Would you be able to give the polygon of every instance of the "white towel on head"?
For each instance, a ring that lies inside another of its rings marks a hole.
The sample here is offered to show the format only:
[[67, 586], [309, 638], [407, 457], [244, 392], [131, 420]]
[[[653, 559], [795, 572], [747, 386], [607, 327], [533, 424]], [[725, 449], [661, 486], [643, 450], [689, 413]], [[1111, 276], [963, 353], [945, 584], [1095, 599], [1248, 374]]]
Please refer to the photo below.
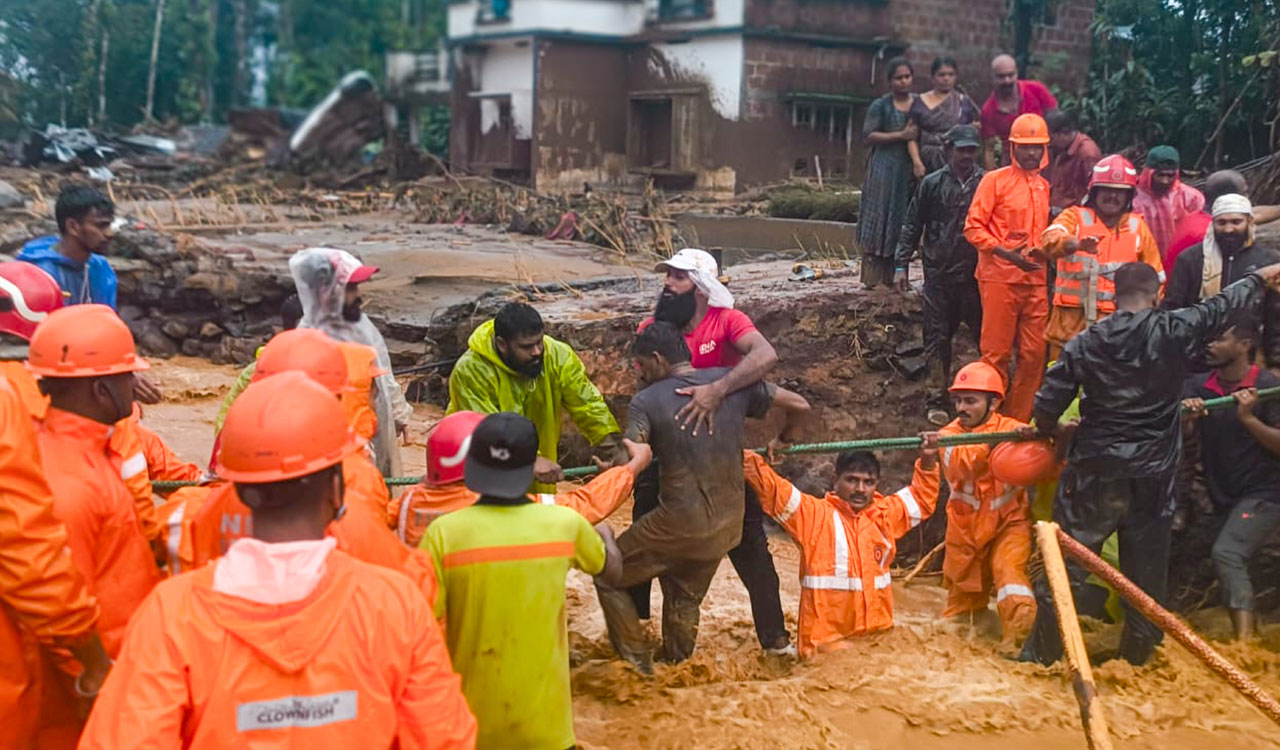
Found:
[[[1200, 298], [1204, 299], [1220, 293], [1222, 284], [1223, 256], [1217, 244], [1212, 222], [1206, 230], [1203, 242], [1203, 257], [1202, 280]], [[1215, 200], [1210, 213], [1214, 218], [1227, 214], [1243, 214], [1253, 217], [1251, 201], [1245, 196], [1233, 193], [1221, 196]], [[1249, 244], [1253, 243], [1253, 229], [1251, 226]]]

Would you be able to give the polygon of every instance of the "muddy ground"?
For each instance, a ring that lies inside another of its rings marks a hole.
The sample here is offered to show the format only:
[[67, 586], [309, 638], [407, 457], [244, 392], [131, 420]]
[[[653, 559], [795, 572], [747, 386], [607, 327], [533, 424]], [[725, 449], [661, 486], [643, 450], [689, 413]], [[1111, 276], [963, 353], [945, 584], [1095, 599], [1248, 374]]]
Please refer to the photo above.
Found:
[[[920, 577], [907, 588], [895, 582], [897, 628], [859, 641], [849, 649], [800, 664], [786, 658], [762, 655], [755, 641], [746, 593], [727, 563], [722, 565], [704, 605], [699, 647], [693, 659], [679, 666], [658, 666], [655, 678], [641, 678], [612, 658], [590, 580], [577, 572], [570, 574], [567, 612], [572, 650], [576, 726], [580, 745], [587, 750], [812, 748], [826, 750], [913, 748], [920, 750], [1073, 750], [1084, 746], [1074, 699], [1062, 670], [1010, 663], [997, 650], [994, 612], [972, 625], [938, 621], [944, 594], [937, 577]], [[1193, 750], [1219, 746], [1248, 750], [1280, 747], [1277, 728], [1176, 645], [1168, 643], [1151, 666], [1136, 670], [1121, 662], [1108, 662], [1097, 671], [1100, 692], [1117, 747]], [[182, 357], [157, 363], [155, 372], [167, 394], [166, 402], [148, 409], [144, 418], [187, 460], [205, 461], [212, 441], [212, 417], [237, 368]], [[1280, 626], [1268, 625], [1260, 647], [1217, 645], [1273, 694], [1280, 694]], [[770, 538], [781, 582], [783, 604], [793, 631], [798, 603], [798, 550], [785, 536]], [[411, 471], [422, 471], [422, 436], [440, 413], [439, 406], [420, 404], [405, 458]], [[1223, 638], [1230, 630], [1221, 608], [1212, 608], [1192, 616], [1192, 622], [1211, 638]], [[1091, 652], [1116, 645], [1116, 627], [1086, 622]], [[903, 407], [896, 398], [866, 412], [883, 416]], [[609, 521], [621, 530], [630, 514], [625, 506]]]

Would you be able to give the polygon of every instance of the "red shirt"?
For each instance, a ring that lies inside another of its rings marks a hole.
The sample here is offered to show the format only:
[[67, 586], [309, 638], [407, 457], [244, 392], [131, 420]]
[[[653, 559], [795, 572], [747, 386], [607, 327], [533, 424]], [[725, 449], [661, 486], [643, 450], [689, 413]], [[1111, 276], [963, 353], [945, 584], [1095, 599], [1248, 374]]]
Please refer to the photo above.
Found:
[[1096, 143], [1088, 136], [1083, 133], [1078, 133], [1065, 152], [1050, 152], [1050, 165], [1042, 174], [1049, 182], [1051, 186], [1050, 206], [1055, 208], [1062, 209], [1081, 204], [1088, 193], [1088, 185], [1091, 178], [1093, 167], [1102, 159], [1102, 154]]
[[[734, 367], [743, 357], [734, 344], [742, 337], [757, 330], [749, 317], [736, 309], [711, 307], [698, 325], [684, 336], [691, 355], [691, 364], [696, 369], [719, 367]], [[653, 323], [653, 317], [645, 319], [639, 326], [637, 332], [642, 331]]]
[[1208, 229], [1212, 223], [1212, 218], [1208, 212], [1203, 210], [1184, 216], [1175, 227], [1174, 238], [1166, 252], [1163, 262], [1167, 273], [1171, 274], [1176, 258], [1181, 252], [1202, 242]]
[[1007, 140], [1014, 120], [1022, 114], [1031, 113], [1043, 116], [1045, 112], [1058, 108], [1058, 101], [1045, 85], [1035, 80], [1021, 80], [1017, 82], [1019, 93], [1018, 112], [1008, 113], [1000, 111], [994, 90], [984, 104], [981, 113], [981, 138], [986, 139], [999, 136], [1003, 143], [1003, 152], [1002, 163], [1008, 164], [1010, 149]]

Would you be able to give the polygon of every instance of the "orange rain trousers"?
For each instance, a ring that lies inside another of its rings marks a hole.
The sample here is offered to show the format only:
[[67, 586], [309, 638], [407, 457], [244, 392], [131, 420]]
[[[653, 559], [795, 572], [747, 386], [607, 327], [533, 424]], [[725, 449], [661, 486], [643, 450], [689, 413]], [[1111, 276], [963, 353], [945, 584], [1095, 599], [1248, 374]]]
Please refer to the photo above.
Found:
[[4, 377], [0, 382], [0, 583], [0, 747], [26, 750], [31, 747], [39, 724], [44, 723], [43, 706], [60, 691], [47, 649], [61, 650], [80, 643], [91, 634], [100, 614], [97, 602], [90, 596], [88, 584], [67, 553], [67, 530], [54, 514], [54, 500], [44, 475], [32, 419], [25, 398]]
[[139, 610], [121, 654], [97, 702], [81, 742], [81, 750], [143, 750], [312, 747], [417, 750], [472, 750], [477, 726], [466, 704], [430, 605], [405, 578], [333, 550], [325, 560], [325, 574], [314, 591], [298, 602], [268, 606], [213, 590], [214, 565], [163, 583]]
[[[1005, 414], [1024, 422], [1030, 420], [1036, 392], [1039, 388], [1045, 367], [1046, 345], [1045, 335], [1049, 310], [1045, 285], [1015, 285], [996, 282], [978, 282], [983, 312], [981, 339], [981, 360], [997, 368], [1009, 385], [1009, 392], [1002, 408]], [[1010, 385], [1008, 381], [1008, 373], [1016, 341], [1017, 348], [1015, 371]]]
[[[952, 491], [946, 506], [948, 520], [943, 568], [944, 584], [948, 590], [945, 618], [986, 610], [994, 593], [1006, 640], [1019, 640], [1029, 632], [1035, 616], [1036, 604], [1026, 569], [1031, 550], [1031, 537], [1029, 503], [1025, 488], [1005, 486], [991, 474], [988, 463], [991, 446], [987, 445], [947, 446], [939, 451], [943, 474]], [[956, 420], [939, 430], [942, 435], [1014, 431], [1026, 424], [1006, 416], [993, 413], [983, 425], [967, 431]]]
[[776, 473], [758, 453], [744, 453], [744, 472], [746, 481], [758, 495], [763, 510], [780, 523], [802, 548], [798, 651], [802, 657], [847, 646], [848, 638], [893, 627], [893, 600], [890, 571], [898, 539], [934, 512], [940, 483], [937, 469], [924, 471], [917, 460], [911, 485], [889, 495], [876, 494], [871, 504], [858, 513], [832, 492], [822, 498], [806, 495]]

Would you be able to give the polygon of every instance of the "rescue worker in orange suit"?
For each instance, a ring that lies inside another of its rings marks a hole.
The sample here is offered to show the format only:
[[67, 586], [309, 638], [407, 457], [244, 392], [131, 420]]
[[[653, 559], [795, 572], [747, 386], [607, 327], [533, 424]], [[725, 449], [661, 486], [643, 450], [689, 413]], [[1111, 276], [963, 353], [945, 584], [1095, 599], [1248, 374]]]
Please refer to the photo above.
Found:
[[54, 493], [53, 511], [67, 528], [72, 559], [103, 606], [99, 629], [108, 654], [118, 652], [128, 619], [161, 577], [139, 519], [137, 505], [121, 477], [121, 459], [108, 449], [113, 425], [132, 414], [134, 373], [150, 366], [136, 354], [133, 338], [124, 322], [106, 305], [69, 306], [52, 312], [37, 328], [29, 346], [28, 367], [40, 379], [39, 386], [51, 402], [37, 432], [44, 471]]
[[[409, 549], [399, 543], [385, 522], [387, 491], [385, 483], [367, 454], [360, 449], [342, 459], [346, 514], [329, 529], [342, 551], [362, 561], [402, 571], [417, 583], [429, 602], [434, 599], [436, 588], [432, 562], [424, 552]], [[251, 384], [263, 382], [291, 371], [300, 371], [324, 387], [340, 401], [348, 394], [349, 382], [345, 358], [338, 343], [316, 329], [297, 329], [278, 334], [262, 349]], [[196, 500], [190, 520], [182, 529], [188, 537], [179, 543], [180, 560], [191, 567], [198, 567], [222, 555], [236, 540], [252, 534], [251, 510], [238, 500], [231, 485], [223, 484], [213, 489], [205, 501]], [[355, 427], [348, 412], [348, 426]]]
[[1045, 267], [1033, 259], [1034, 247], [1048, 225], [1050, 186], [1040, 173], [1047, 160], [1046, 151], [1050, 138], [1045, 121], [1037, 114], [1023, 114], [1014, 121], [1009, 138], [1014, 156], [1011, 165], [987, 173], [979, 184], [965, 221], [964, 236], [979, 253], [976, 273], [983, 311], [980, 345], [983, 360], [994, 366], [1006, 379], [1016, 340], [1017, 344], [1016, 369], [1003, 412], [1023, 422], [1030, 420], [1033, 400], [1043, 374], [1048, 306]]
[[1153, 266], [1163, 284], [1165, 276], [1156, 241], [1142, 216], [1131, 209], [1137, 182], [1137, 169], [1121, 155], [1110, 155], [1099, 161], [1093, 168], [1084, 205], [1070, 207], [1061, 212], [1041, 236], [1044, 255], [1058, 261], [1053, 304], [1046, 332], [1050, 361], [1056, 360], [1066, 342], [1090, 325], [1115, 311], [1115, 271], [1125, 263], [1139, 261]]
[[[465, 460], [473, 431], [486, 415], [463, 410], [444, 417], [428, 435], [426, 447], [427, 472], [420, 482], [399, 498], [393, 498], [388, 507], [388, 522], [403, 542], [416, 548], [431, 522], [442, 515], [474, 504], [479, 495], [466, 487], [464, 481]], [[623, 466], [608, 468], [597, 462], [604, 470], [588, 484], [570, 492], [529, 495], [530, 501], [564, 506], [575, 510], [593, 525], [605, 520], [630, 496], [637, 476], [636, 464], [639, 448], [624, 441], [631, 460]]]
[[301, 372], [287, 372], [250, 385], [228, 412], [216, 473], [233, 481], [239, 498], [252, 509], [253, 537], [237, 540], [217, 563], [167, 580], [148, 597], [134, 619], [124, 647], [90, 717], [80, 747], [84, 750], [128, 750], [135, 748], [309, 747], [468, 750], [475, 745], [476, 723], [465, 702], [430, 604], [405, 576], [358, 560], [339, 550], [325, 532], [345, 511], [341, 460], [363, 448], [333, 394]]
[[[750, 451], [744, 453], [744, 475], [747, 483], [758, 493], [763, 508], [801, 546], [800, 597], [798, 651], [802, 658], [847, 647], [849, 638], [893, 627], [893, 599], [890, 570], [896, 553], [896, 541], [934, 512], [939, 488], [936, 434], [925, 436], [910, 486], [888, 495], [879, 493], [880, 465], [872, 452], [844, 452], [837, 457], [835, 487], [822, 498], [807, 495], [776, 473], [761, 455]], [[786, 445], [781, 436], [770, 444], [770, 455]]]
[[[951, 490], [946, 507], [947, 517], [943, 579], [948, 595], [943, 617], [955, 617], [987, 610], [993, 592], [1003, 628], [1004, 641], [1011, 644], [1021, 640], [1030, 630], [1034, 619], [1036, 604], [1026, 569], [1031, 550], [1029, 498], [1024, 487], [1006, 486], [993, 476], [988, 465], [992, 445], [960, 445], [941, 448], [942, 473]], [[1014, 431], [1024, 431], [1030, 438], [1037, 430], [1010, 417], [997, 413], [1005, 393], [1002, 377], [991, 365], [981, 361], [968, 364], [957, 373], [950, 390], [957, 418], [939, 431], [942, 436]]]
[[[1053, 519], [1063, 531], [1097, 553], [1111, 533], [1118, 535], [1120, 571], [1158, 602], [1166, 595], [1174, 485], [1181, 447], [1179, 410], [1188, 366], [1237, 311], [1258, 309], [1265, 289], [1280, 283], [1280, 263], [1260, 268], [1206, 300], [1177, 312], [1158, 309], [1161, 282], [1152, 266], [1134, 262], [1115, 271], [1117, 311], [1073, 338], [1047, 373], [1035, 403], [1036, 425], [1045, 436], [1064, 431], [1058, 420], [1080, 391], [1081, 418], [1072, 438], [1054, 502]], [[1036, 582], [1038, 606], [1035, 624], [1019, 658], [1048, 665], [1059, 658], [1063, 649], [1050, 589], [1041, 575]], [[1163, 638], [1162, 630], [1126, 604], [1126, 616], [1118, 655], [1136, 666], [1147, 662]], [[1088, 571], [1069, 561], [1066, 569], [1078, 602]]]

